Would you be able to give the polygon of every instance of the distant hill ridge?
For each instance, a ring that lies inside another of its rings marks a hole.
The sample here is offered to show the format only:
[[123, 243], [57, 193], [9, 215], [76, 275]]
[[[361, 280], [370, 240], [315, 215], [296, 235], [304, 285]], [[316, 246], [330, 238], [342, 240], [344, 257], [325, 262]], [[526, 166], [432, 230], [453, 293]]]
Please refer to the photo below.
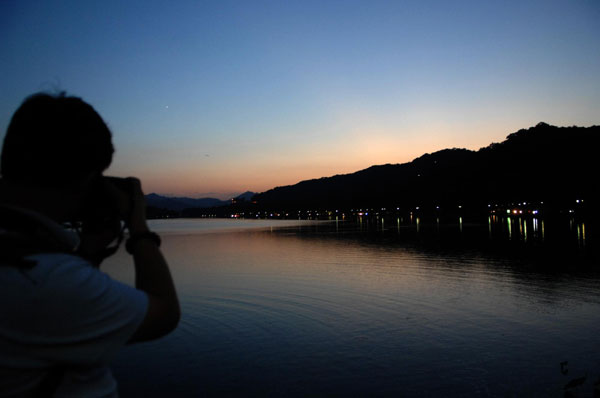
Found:
[[293, 185], [278, 187], [253, 196], [259, 207], [288, 209], [317, 207], [326, 208], [361, 206], [437, 206], [462, 204], [482, 206], [492, 201], [532, 200], [560, 202], [580, 198], [597, 198], [597, 179], [596, 175], [600, 126], [582, 127], [555, 127], [542, 122], [528, 129], [522, 129], [510, 135], [502, 143], [493, 143], [477, 151], [462, 149], [446, 149], [430, 154], [425, 154], [407, 163], [372, 166], [354, 173], [304, 181]]
[[[222, 200], [214, 198], [199, 198], [199, 199], [184, 197], [169, 197], [160, 195], [155, 193], [152, 193], [145, 196], [147, 205], [151, 207], [179, 212], [185, 209], [192, 208], [204, 208], [224, 206], [230, 204], [232, 200]], [[255, 193], [248, 191], [235, 197], [236, 200], [250, 200]]]

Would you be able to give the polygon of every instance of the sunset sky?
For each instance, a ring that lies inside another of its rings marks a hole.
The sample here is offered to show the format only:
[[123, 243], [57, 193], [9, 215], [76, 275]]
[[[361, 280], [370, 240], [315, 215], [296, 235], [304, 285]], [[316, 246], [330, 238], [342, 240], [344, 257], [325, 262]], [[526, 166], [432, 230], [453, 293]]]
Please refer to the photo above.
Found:
[[110, 126], [117, 151], [108, 175], [141, 177], [146, 192], [180, 196], [225, 198], [249, 190], [257, 192], [307, 179], [357, 171], [375, 164], [407, 162], [422, 154], [450, 147], [478, 148], [504, 139], [508, 134], [542, 121], [560, 126], [600, 124], [600, 2], [596, 0], [482, 1], [133, 1], [48, 1], [0, 0], [0, 126], [3, 136], [11, 115], [26, 96], [38, 91], [66, 91], [91, 103]]

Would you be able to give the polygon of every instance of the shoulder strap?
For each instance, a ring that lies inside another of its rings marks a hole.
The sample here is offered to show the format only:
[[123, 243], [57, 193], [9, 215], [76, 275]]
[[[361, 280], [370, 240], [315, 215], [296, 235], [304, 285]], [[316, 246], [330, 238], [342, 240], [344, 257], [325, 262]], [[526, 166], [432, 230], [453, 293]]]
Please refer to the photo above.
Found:
[[76, 237], [71, 235], [61, 226], [52, 220], [42, 215], [29, 210], [11, 206], [0, 205], [0, 264], [6, 265], [33, 266], [23, 259], [28, 255], [45, 252], [56, 252], [73, 253], [78, 243]]

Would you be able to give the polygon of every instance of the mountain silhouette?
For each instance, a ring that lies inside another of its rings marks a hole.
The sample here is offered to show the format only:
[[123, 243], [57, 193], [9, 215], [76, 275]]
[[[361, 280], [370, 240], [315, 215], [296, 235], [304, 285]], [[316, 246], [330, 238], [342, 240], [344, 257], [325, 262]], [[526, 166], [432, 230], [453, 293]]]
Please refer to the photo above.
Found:
[[251, 201], [253, 197], [256, 193], [249, 191], [247, 191], [235, 197], [234, 199], [238, 201]]
[[202, 208], [222, 206], [229, 204], [229, 201], [224, 201], [214, 198], [202, 198], [198, 199], [183, 197], [168, 197], [159, 195], [155, 193], [152, 193], [145, 196], [147, 205], [152, 207], [176, 211], [180, 211], [187, 208]]
[[[157, 209], [162, 209], [176, 212], [180, 212], [185, 209], [194, 208], [208, 208], [224, 206], [231, 204], [232, 200], [222, 200], [214, 198], [198, 198], [200, 199], [185, 197], [169, 197], [153, 193], [151, 193], [145, 196], [147, 206]], [[247, 191], [233, 198], [238, 201], [250, 201], [255, 194], [254, 192]]]
[[494, 143], [477, 151], [462, 149], [447, 149], [421, 156], [408, 163], [373, 166], [354, 173], [304, 181], [288, 186], [278, 187], [253, 196], [259, 208], [284, 209], [375, 207], [381, 206], [411, 208], [417, 206], [425, 208], [464, 206], [474, 208], [487, 208], [488, 204], [496, 202], [545, 201], [547, 206], [562, 207], [581, 198], [595, 201], [598, 196], [596, 169], [597, 144], [600, 137], [600, 126], [584, 127], [555, 127], [542, 122], [528, 129], [523, 129], [511, 134], [502, 143]]

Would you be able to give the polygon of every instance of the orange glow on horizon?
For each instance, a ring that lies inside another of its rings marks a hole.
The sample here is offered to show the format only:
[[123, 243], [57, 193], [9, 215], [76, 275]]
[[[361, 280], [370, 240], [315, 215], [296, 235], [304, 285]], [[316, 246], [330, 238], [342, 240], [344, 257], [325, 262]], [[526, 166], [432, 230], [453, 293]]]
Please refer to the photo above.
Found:
[[[257, 154], [254, 159], [250, 154], [246, 159], [232, 158], [219, 158], [197, 163], [193, 162], [162, 165], [158, 162], [148, 163], [145, 168], [130, 169], [130, 174], [138, 176], [142, 180], [144, 191], [173, 196], [204, 197], [214, 197], [225, 199], [246, 191], [263, 192], [278, 186], [293, 185], [301, 181], [357, 172], [374, 165], [407, 163], [424, 154], [455, 146], [445, 140], [432, 140], [433, 134], [425, 134], [409, 138], [380, 133], [368, 133], [350, 138], [338, 145], [317, 147], [308, 152], [301, 148], [288, 149], [276, 152], [267, 157]], [[476, 149], [484, 145], [473, 144], [470, 149]], [[123, 175], [116, 169], [113, 174]]]

